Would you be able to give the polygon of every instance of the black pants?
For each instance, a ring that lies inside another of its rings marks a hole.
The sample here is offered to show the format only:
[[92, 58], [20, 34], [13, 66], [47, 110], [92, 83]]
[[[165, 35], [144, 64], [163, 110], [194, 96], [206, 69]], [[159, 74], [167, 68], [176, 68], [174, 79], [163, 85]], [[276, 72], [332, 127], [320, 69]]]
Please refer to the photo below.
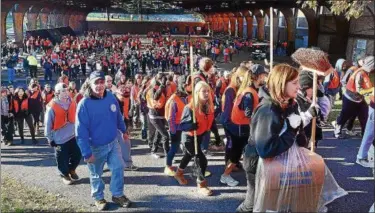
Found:
[[63, 144], [58, 144], [55, 148], [55, 156], [57, 164], [57, 166], [61, 176], [66, 176], [68, 175], [70, 171], [75, 171], [79, 164], [82, 157], [81, 152], [78, 146], [75, 138], [73, 138], [67, 142]]
[[[184, 142], [184, 147], [185, 147], [184, 151], [184, 155], [180, 163], [179, 168], [184, 169], [186, 168], [191, 160], [195, 155], [194, 138], [195, 137], [188, 136], [186, 142]], [[205, 155], [203, 153], [201, 147], [203, 133], [202, 135], [197, 137], [198, 147], [198, 152], [197, 156], [199, 160], [199, 165], [201, 169], [202, 174], [204, 175], [207, 167], [207, 159]]]
[[337, 119], [337, 124], [341, 126], [341, 130], [348, 120], [358, 117], [361, 127], [361, 132], [363, 136], [368, 116], [368, 106], [364, 99], [362, 102], [358, 103], [351, 101], [344, 95], [343, 97], [343, 101], [342, 110], [340, 113], [339, 117]]
[[214, 119], [211, 127], [211, 131], [214, 135], [215, 139], [215, 144], [216, 146], [220, 146], [221, 140], [218, 130], [218, 128], [215, 120]]
[[40, 120], [40, 116], [41, 112], [31, 112], [31, 113], [33, 117], [33, 123], [34, 127], [38, 124], [39, 125]]
[[30, 77], [33, 78], [37, 78], [37, 66], [30, 65], [30, 69], [29, 67], [30, 73]]
[[86, 76], [86, 64], [81, 64], [81, 68], [83, 76]]
[[33, 118], [31, 114], [29, 114], [29, 115], [16, 118], [18, 127], [19, 135], [21, 139], [24, 139], [24, 120], [25, 120], [29, 128], [32, 139], [35, 139], [35, 131], [33, 123]]
[[153, 142], [156, 136], [156, 140], [160, 141], [158, 143], [160, 142], [161, 136], [156, 130], [154, 126], [152, 125], [148, 114], [146, 114], [147, 120], [147, 137], [149, 148], [150, 148], [152, 153], [153, 148]]
[[2, 135], [4, 136], [4, 140], [12, 142], [13, 140], [14, 124], [13, 119], [14, 121], [13, 117], [3, 116], [2, 114], [1, 119], [1, 125]]
[[[155, 129], [156, 133], [160, 135], [161, 137], [161, 143], [162, 141], [165, 157], [169, 151], [169, 134], [165, 126], [166, 124], [166, 123], [165, 119], [150, 119], [151, 126], [152, 125]], [[155, 137], [154, 135], [152, 148], [151, 152], [154, 153], [156, 153], [158, 149], [159, 143], [158, 137]]]
[[235, 135], [228, 131], [229, 134], [231, 138], [232, 144], [232, 146], [230, 150], [229, 149], [228, 157], [231, 163], [238, 164], [241, 158], [242, 153], [244, 148], [247, 143], [248, 139], [248, 136], [244, 136], [240, 137]]

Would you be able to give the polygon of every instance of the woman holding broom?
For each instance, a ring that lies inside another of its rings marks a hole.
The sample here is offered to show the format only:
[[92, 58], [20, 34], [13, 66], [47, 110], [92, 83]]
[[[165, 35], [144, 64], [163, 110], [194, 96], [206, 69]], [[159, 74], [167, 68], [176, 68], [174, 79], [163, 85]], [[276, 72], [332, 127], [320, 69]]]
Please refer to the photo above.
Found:
[[[194, 87], [193, 99], [184, 108], [179, 126], [182, 131], [182, 142], [185, 147], [184, 155], [174, 177], [178, 181], [180, 185], [186, 185], [187, 181], [184, 177], [184, 170], [195, 155], [199, 160], [198, 168], [202, 171], [197, 171], [202, 175], [197, 175], [198, 194], [199, 193], [206, 196], [212, 195], [212, 191], [207, 187], [207, 182], [202, 174], [204, 174], [207, 167], [207, 160], [201, 149], [201, 144], [206, 132], [210, 130], [214, 117], [214, 108], [211, 94], [210, 93], [210, 87], [205, 81], [199, 81]], [[195, 139], [194, 134], [196, 134], [197, 143], [194, 142]], [[195, 116], [195, 124], [193, 121]], [[197, 150], [197, 153], [194, 151]]]

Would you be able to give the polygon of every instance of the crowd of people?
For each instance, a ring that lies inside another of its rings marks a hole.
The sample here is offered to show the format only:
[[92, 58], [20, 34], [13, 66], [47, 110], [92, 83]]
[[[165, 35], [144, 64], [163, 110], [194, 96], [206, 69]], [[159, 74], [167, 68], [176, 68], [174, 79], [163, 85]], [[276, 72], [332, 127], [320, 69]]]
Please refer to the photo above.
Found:
[[[317, 102], [313, 101], [313, 74], [306, 70], [300, 70], [287, 64], [278, 64], [270, 70], [265, 66], [248, 61], [238, 64], [230, 71], [219, 73], [214, 69], [219, 54], [225, 63], [232, 60], [232, 54], [239, 52], [241, 45], [235, 42], [228, 44], [219, 40], [211, 41], [201, 39], [177, 40], [152, 31], [147, 36], [150, 42], [145, 45], [139, 35], [129, 35], [116, 36], [89, 32], [84, 38], [69, 36], [60, 44], [39, 47], [46, 42], [30, 37], [26, 43], [30, 74], [33, 78], [27, 88], [9, 86], [1, 88], [1, 122], [3, 142], [12, 146], [16, 127], [22, 144], [24, 141], [24, 119], [28, 125], [33, 143], [37, 144], [36, 136], [42, 123], [48, 144], [55, 149], [57, 167], [64, 184], [70, 185], [79, 179], [76, 169], [82, 157], [87, 164], [89, 170], [91, 193], [99, 210], [106, 210], [107, 202], [104, 198], [104, 184], [101, 178], [105, 162], [111, 172], [110, 190], [113, 202], [124, 207], [130, 206], [131, 202], [124, 194], [124, 170], [138, 170], [131, 156], [132, 129], [141, 128], [141, 138], [149, 146], [150, 155], [156, 159], [165, 157], [164, 175], [175, 178], [180, 186], [188, 183], [184, 176], [184, 172], [190, 161], [194, 158], [197, 192], [205, 197], [213, 194], [205, 179], [210, 175], [207, 156], [216, 151], [223, 151], [225, 160], [220, 182], [233, 188], [240, 183], [232, 177], [230, 173], [244, 170], [247, 178], [247, 192], [245, 201], [236, 209], [240, 212], [252, 212], [254, 207], [257, 166], [259, 159], [269, 159], [280, 155], [297, 146], [303, 149], [318, 145], [319, 140], [323, 140], [322, 127], [326, 126], [337, 95], [344, 88], [342, 95], [343, 105], [341, 113], [334, 124], [334, 134], [336, 138], [344, 138], [343, 129], [347, 123], [348, 132], [352, 130], [354, 121], [358, 116], [361, 126], [362, 143], [357, 158], [357, 164], [371, 168], [367, 153], [374, 140], [374, 89], [368, 75], [374, 70], [374, 56], [367, 56], [354, 66], [344, 59], [338, 60], [334, 71], [327, 76], [318, 79]], [[31, 57], [42, 51], [43, 55], [41, 61], [45, 74], [45, 80], [51, 81], [52, 71], [59, 77], [53, 90], [51, 84], [40, 85], [36, 78]], [[311, 137], [312, 118], [316, 118], [316, 144], [307, 143]], [[173, 165], [173, 159], [180, 148], [184, 155], [179, 165]], [[80, 73], [86, 79], [78, 91], [74, 81]], [[223, 126], [225, 134], [224, 139], [219, 135], [217, 121]], [[194, 59], [190, 58], [188, 49], [190, 45], [194, 46]], [[193, 60], [194, 74], [190, 75], [190, 60]], [[371, 95], [370, 104], [366, 104], [365, 95]], [[214, 143], [210, 144], [211, 131], [215, 137]], [[90, 68], [90, 72], [86, 72], [86, 63]], [[333, 177], [328, 177], [330, 181], [334, 182]], [[163, 154], [157, 152], [161, 147]], [[196, 139], [198, 146], [193, 145]]]

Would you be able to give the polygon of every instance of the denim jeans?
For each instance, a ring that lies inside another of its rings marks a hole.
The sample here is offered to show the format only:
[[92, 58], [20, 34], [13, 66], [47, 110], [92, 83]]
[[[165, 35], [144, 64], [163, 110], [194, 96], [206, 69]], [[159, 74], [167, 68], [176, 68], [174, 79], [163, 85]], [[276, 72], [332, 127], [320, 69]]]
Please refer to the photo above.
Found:
[[147, 122], [148, 118], [146, 117], [148, 117], [147, 113], [145, 113], [141, 112], [140, 115], [141, 127], [142, 139], [147, 139], [147, 124], [148, 126]]
[[212, 132], [208, 131], [205, 133], [204, 134], [202, 140], [201, 149], [204, 150], [208, 150], [210, 139], [210, 133]]
[[55, 154], [57, 165], [59, 171], [61, 176], [68, 176], [68, 175], [70, 171], [75, 171], [79, 164], [82, 157], [81, 152], [77, 144], [76, 139], [77, 138], [72, 138], [72, 139], [63, 144], [58, 144], [55, 148]]
[[95, 200], [99, 200], [104, 199], [104, 191], [105, 185], [102, 179], [104, 165], [106, 161], [111, 172], [110, 190], [113, 197], [119, 197], [124, 195], [124, 162], [122, 159], [122, 157], [120, 145], [116, 137], [115, 140], [106, 145], [101, 146], [97, 147], [91, 147], [93, 155], [95, 159], [93, 163], [88, 163], [89, 172], [90, 174], [91, 195]]
[[364, 134], [362, 140], [360, 148], [357, 155], [357, 159], [367, 159], [368, 157], [368, 152], [371, 145], [374, 140], [374, 109], [371, 107], [369, 107], [368, 117]]
[[124, 140], [123, 135], [121, 132], [122, 131], [118, 131], [117, 137], [119, 141], [119, 143], [121, 148], [122, 158], [124, 162], [126, 167], [128, 167], [132, 165], [133, 161], [132, 162], [131, 151], [131, 146], [130, 139], [126, 140]]
[[182, 132], [180, 131], [176, 131], [176, 134], [170, 134], [171, 140], [171, 145], [170, 149], [167, 154], [166, 161], [166, 165], [171, 167], [173, 159], [179, 148], [179, 146], [181, 142], [181, 136]]

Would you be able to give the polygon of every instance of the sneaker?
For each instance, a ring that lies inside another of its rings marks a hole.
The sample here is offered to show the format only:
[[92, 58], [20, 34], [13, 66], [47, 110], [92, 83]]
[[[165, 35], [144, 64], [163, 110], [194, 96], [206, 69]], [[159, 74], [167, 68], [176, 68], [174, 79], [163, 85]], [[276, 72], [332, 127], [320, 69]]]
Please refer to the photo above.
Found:
[[375, 167], [373, 166], [375, 165], [367, 160], [369, 159], [358, 159], [357, 158], [356, 163], [364, 167], [371, 168]]
[[234, 179], [229, 175], [223, 175], [225, 174], [221, 175], [220, 182], [224, 184], [228, 184], [226, 185], [233, 187], [238, 185], [240, 183]]
[[107, 209], [108, 205], [107, 206], [107, 201], [104, 199], [100, 200], [95, 201], [95, 205], [99, 211], [102, 211]]
[[62, 180], [65, 185], [71, 185], [73, 183], [72, 179], [68, 176], [62, 176]]
[[78, 181], [80, 179], [78, 175], [77, 175], [75, 171], [70, 171], [70, 178], [74, 181]]
[[359, 136], [359, 134], [351, 130], [346, 130], [345, 134], [350, 135], [348, 136], [354, 137]]
[[213, 153], [211, 151], [207, 150], [203, 150], [202, 152], [203, 152], [205, 156], [213, 156]]
[[168, 176], [174, 177], [176, 173], [174, 170], [175, 170], [175, 168], [171, 166], [166, 166], [164, 170], [164, 174]]
[[116, 197], [113, 196], [112, 199], [113, 202], [118, 205], [122, 207], [128, 208], [129, 206], [130, 208], [131, 202], [126, 196]]
[[140, 169], [136, 166], [132, 164], [132, 165], [129, 166], [124, 168], [125, 171], [136, 171]]
[[154, 153], [152, 153], [151, 156], [156, 159], [158, 159], [162, 158], [162, 156], [158, 154]]

